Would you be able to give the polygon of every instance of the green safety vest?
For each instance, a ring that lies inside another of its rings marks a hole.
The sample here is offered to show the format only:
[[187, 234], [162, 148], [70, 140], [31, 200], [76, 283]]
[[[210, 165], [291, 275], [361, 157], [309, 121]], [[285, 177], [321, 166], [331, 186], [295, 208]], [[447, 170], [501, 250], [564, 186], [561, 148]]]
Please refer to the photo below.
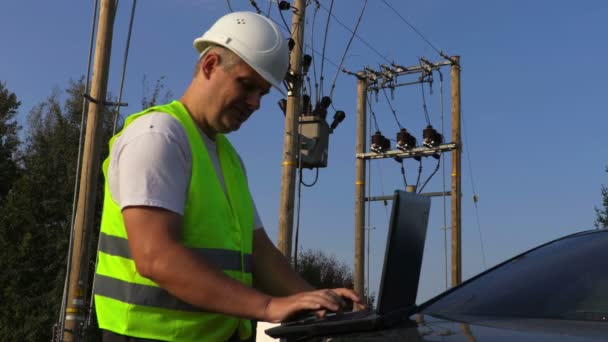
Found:
[[[249, 338], [253, 332], [250, 320], [215, 313], [205, 312], [173, 296], [149, 279], [138, 274], [128, 246], [126, 231], [120, 208], [111, 196], [107, 179], [109, 157], [103, 162], [103, 172], [106, 177], [104, 202], [98, 252], [98, 262], [95, 277], [95, 305], [100, 328], [127, 336], [168, 341], [224, 341], [231, 337], [237, 330], [241, 339]], [[168, 104], [151, 108], [129, 116], [125, 122], [125, 128], [137, 118], [153, 111], [168, 113], [179, 121], [184, 128], [190, 144], [192, 159], [191, 174], [181, 233], [181, 242], [195, 253], [213, 263], [227, 275], [247, 285], [252, 286], [253, 206], [246, 179], [239, 157], [225, 136], [217, 133], [215, 141], [226, 193], [222, 189], [214, 167], [198, 129], [185, 107], [178, 100]], [[110, 152], [116, 138], [121, 135], [122, 130], [110, 140]]]

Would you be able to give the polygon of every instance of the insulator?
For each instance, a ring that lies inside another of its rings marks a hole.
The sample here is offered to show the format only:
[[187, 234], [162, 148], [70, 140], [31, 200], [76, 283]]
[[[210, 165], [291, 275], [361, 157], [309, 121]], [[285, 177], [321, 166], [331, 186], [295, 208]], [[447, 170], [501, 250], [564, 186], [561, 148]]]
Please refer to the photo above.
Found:
[[423, 131], [423, 145], [430, 148], [436, 147], [441, 144], [442, 140], [442, 136], [430, 125], [428, 125]]
[[382, 135], [380, 131], [377, 131], [371, 138], [372, 143], [371, 146], [371, 150], [377, 153], [382, 153], [384, 152], [383, 147], [385, 143], [383, 142], [386, 138]]
[[328, 109], [332, 102], [331, 98], [327, 96], [323, 96], [325, 97], [322, 97], [320, 104], [324, 109]]
[[323, 119], [327, 118], [327, 109], [331, 103], [331, 98], [330, 98], [326, 96], [321, 99], [321, 101], [317, 103], [314, 110], [312, 114], [313, 116], [317, 116]]
[[336, 128], [345, 118], [345, 116], [346, 116], [344, 111], [338, 110], [335, 114], [333, 118], [333, 120], [330, 126], [332, 130]]
[[312, 56], [311, 56], [307, 54], [303, 56], [302, 66], [303, 70], [303, 74], [305, 75], [307, 74], [312, 62]]
[[387, 138], [383, 136], [382, 135], [383, 140], [382, 143], [382, 147], [384, 151], [386, 151], [390, 150], [391, 145], [390, 144], [390, 140]]
[[284, 115], [286, 115], [286, 111], [287, 101], [286, 99], [280, 99], [278, 102], [278, 106], [279, 106]]
[[291, 7], [290, 3], [287, 1], [280, 1], [278, 5], [280, 11], [281, 10], [289, 10]]
[[416, 145], [416, 138], [409, 133], [405, 128], [402, 128], [397, 134], [396, 138], [397, 142], [396, 147], [399, 149], [404, 151], [415, 147]]

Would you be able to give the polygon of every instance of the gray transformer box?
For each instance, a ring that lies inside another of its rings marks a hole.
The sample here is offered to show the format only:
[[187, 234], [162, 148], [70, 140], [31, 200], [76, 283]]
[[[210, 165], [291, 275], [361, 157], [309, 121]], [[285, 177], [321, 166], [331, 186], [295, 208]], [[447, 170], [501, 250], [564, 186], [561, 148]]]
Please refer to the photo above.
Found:
[[299, 116], [300, 132], [300, 141], [301, 163], [302, 167], [311, 169], [314, 168], [322, 168], [327, 167], [329, 134], [331, 130], [325, 119], [318, 116], [309, 116]]

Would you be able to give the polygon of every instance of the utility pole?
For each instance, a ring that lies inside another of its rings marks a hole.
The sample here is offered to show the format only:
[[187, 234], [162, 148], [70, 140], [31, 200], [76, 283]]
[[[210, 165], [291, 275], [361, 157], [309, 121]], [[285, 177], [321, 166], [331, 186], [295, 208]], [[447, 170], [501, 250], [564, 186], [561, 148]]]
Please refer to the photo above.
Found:
[[292, 251], [295, 182], [296, 170], [298, 166], [298, 155], [299, 147], [297, 144], [299, 140], [298, 123], [298, 117], [300, 112], [302, 77], [301, 71], [303, 44], [305, 9], [305, 0], [296, 0], [293, 7], [297, 8], [292, 17], [292, 37], [295, 43], [290, 55], [290, 69], [289, 71], [291, 80], [288, 94], [285, 118], [285, 130], [283, 154], [281, 186], [281, 193], [279, 213], [279, 225], [278, 248], [286, 257], [290, 258]]
[[[356, 158], [355, 185], [355, 247], [354, 274], [354, 291], [361, 295], [365, 295], [364, 282], [365, 277], [364, 270], [365, 258], [364, 253], [365, 237], [364, 233], [365, 225], [365, 186], [366, 168], [364, 159]], [[366, 131], [367, 79], [363, 73], [359, 73], [357, 79], [357, 136], [356, 153], [361, 154], [365, 152], [366, 148]]]
[[63, 341], [78, 341], [80, 336], [80, 329], [86, 317], [86, 298], [85, 294], [88, 287], [88, 242], [91, 236], [94, 215], [95, 199], [100, 162], [101, 133], [102, 117], [107, 90], [107, 86], [112, 40], [114, 19], [118, 0], [102, 0], [100, 9], [95, 51], [93, 76], [91, 86], [90, 101], [88, 109], [86, 132], [83, 149], [83, 153], [78, 200], [73, 235], [73, 246], [70, 265], [67, 298], [67, 306], [61, 324], [63, 328], [60, 332]]
[[[429, 157], [438, 157], [439, 153], [452, 152], [452, 178], [451, 191], [423, 193], [420, 195], [431, 196], [451, 196], [452, 238], [452, 281], [453, 287], [461, 282], [461, 154], [462, 148], [460, 134], [460, 56], [449, 57], [442, 54], [447, 61], [432, 63], [422, 57], [420, 65], [407, 67], [396, 65], [381, 65], [381, 70], [373, 70], [368, 68], [356, 74], [350, 72], [346, 72], [357, 77], [357, 108], [358, 112], [357, 125], [356, 168], [355, 211], [355, 247], [354, 284], [356, 292], [364, 294], [363, 284], [364, 278], [364, 232], [365, 201], [380, 201], [392, 200], [394, 196], [373, 196], [365, 197], [365, 160], [390, 158], [399, 159]], [[367, 92], [374, 91], [378, 92], [384, 88], [393, 88], [409, 85], [416, 85], [422, 82], [433, 82], [427, 78], [432, 72], [444, 66], [451, 66], [452, 142], [444, 142], [441, 134], [439, 139], [433, 138], [419, 146], [406, 142], [400, 145], [399, 140], [396, 149], [388, 145], [380, 150], [373, 149], [372, 152], [365, 152], [367, 148], [365, 137], [366, 114], [365, 109]], [[418, 79], [411, 82], [397, 83], [396, 76], [420, 74]], [[409, 192], [417, 192], [416, 186], [408, 185], [405, 190]]]
[[452, 225], [451, 258], [452, 262], [452, 285], [453, 287], [461, 283], [462, 279], [461, 250], [461, 158], [462, 148], [460, 126], [461, 105], [460, 86], [460, 56], [454, 56], [450, 58], [453, 62], [451, 69], [451, 97], [452, 131], [452, 142], [457, 146], [452, 152], [452, 168], [451, 193], [452, 211], [451, 211]]

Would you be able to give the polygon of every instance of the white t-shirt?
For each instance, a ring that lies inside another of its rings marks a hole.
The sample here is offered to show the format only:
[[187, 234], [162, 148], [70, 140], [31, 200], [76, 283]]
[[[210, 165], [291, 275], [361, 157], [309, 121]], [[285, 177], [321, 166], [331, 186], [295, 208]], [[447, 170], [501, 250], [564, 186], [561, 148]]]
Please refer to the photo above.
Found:
[[[109, 189], [113, 199], [122, 209], [128, 206], [150, 206], [164, 208], [183, 216], [191, 171], [192, 159], [190, 145], [184, 128], [177, 120], [167, 113], [157, 112], [152, 112], [141, 117], [132, 122], [115, 141], [112, 149], [108, 171]], [[225, 193], [225, 186], [218, 159], [215, 142], [199, 130], [204, 142], [221, 184]], [[261, 229], [263, 225], [254, 203], [254, 229]]]

